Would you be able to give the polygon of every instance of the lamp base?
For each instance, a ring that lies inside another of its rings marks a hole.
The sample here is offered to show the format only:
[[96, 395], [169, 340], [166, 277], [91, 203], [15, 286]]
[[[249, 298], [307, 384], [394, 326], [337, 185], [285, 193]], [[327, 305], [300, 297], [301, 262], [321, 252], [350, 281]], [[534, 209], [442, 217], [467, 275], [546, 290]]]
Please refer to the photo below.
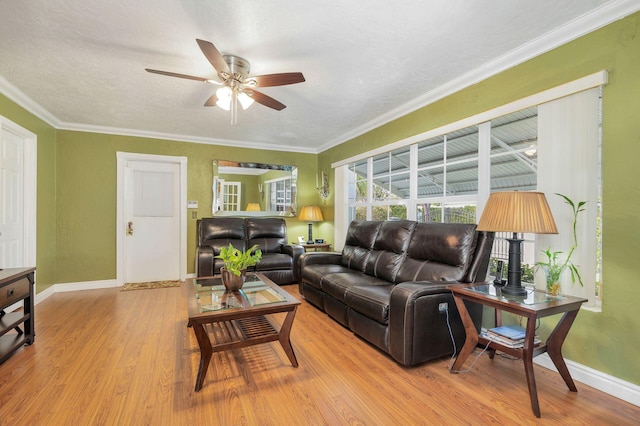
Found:
[[527, 290], [524, 287], [520, 286], [512, 286], [507, 284], [507, 285], [502, 288], [502, 293], [505, 294], [513, 296], [525, 296], [525, 298], [528, 294]]
[[308, 226], [308, 239], [307, 244], [314, 244], [313, 238], [312, 235], [312, 223], [309, 223]]

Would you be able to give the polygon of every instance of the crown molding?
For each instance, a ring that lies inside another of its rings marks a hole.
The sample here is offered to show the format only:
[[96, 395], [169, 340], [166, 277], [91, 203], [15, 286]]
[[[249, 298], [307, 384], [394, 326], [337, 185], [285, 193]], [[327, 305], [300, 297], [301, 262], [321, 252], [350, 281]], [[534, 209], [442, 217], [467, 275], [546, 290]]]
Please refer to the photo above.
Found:
[[640, 3], [636, 0], [622, 0], [611, 2], [593, 10], [589, 13], [573, 20], [558, 29], [549, 32], [471, 71], [453, 79], [393, 109], [321, 146], [318, 151], [322, 152], [399, 118], [455, 93], [461, 90], [540, 55], [625, 17], [640, 10]]
[[[283, 151], [282, 146], [276, 146], [248, 141], [242, 141], [202, 137], [190, 135], [183, 135], [132, 129], [110, 127], [75, 123], [63, 122], [58, 124], [57, 129], [83, 132], [108, 134], [122, 136], [130, 136], [174, 141], [181, 142], [187, 142], [242, 148], [277, 151]], [[318, 154], [317, 150], [307, 149], [302, 149], [298, 147], [289, 146], [286, 151], [314, 154]]]
[[0, 75], [0, 93], [2, 94], [12, 101], [32, 114], [46, 122], [48, 124], [55, 128], [59, 125], [60, 121], [51, 113], [29, 97], [23, 92]]

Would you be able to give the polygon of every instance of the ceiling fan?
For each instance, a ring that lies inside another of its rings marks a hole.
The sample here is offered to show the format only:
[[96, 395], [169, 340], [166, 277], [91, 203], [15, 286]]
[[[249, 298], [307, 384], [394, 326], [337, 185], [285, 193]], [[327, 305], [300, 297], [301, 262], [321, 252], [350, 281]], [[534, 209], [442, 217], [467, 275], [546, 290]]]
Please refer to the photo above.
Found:
[[250, 65], [247, 60], [238, 56], [226, 54], [222, 55], [211, 42], [199, 39], [195, 39], [201, 50], [218, 74], [219, 81], [206, 78], [146, 68], [147, 72], [169, 76], [205, 82], [222, 86], [205, 102], [205, 106], [218, 106], [223, 109], [231, 111], [231, 124], [237, 124], [237, 103], [239, 102], [243, 109], [247, 109], [254, 101], [268, 107], [279, 111], [287, 107], [284, 104], [269, 96], [254, 89], [256, 87], [269, 87], [300, 83], [305, 81], [303, 74], [298, 72], [270, 74], [257, 76], [249, 76]]

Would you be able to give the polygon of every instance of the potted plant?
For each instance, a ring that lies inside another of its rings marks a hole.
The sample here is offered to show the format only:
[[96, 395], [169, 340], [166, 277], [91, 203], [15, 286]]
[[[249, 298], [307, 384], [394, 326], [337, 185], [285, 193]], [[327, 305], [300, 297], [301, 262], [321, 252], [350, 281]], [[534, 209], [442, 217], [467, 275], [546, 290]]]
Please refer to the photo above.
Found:
[[236, 248], [231, 243], [226, 247], [222, 248], [220, 253], [216, 258], [222, 259], [224, 266], [220, 269], [222, 281], [226, 289], [230, 291], [236, 291], [240, 289], [244, 283], [246, 275], [246, 271], [248, 267], [256, 265], [261, 259], [262, 253], [257, 244], [253, 246], [248, 250], [242, 251]]
[[577, 238], [577, 218], [579, 213], [585, 210], [583, 207], [587, 201], [581, 201], [576, 204], [569, 198], [563, 194], [555, 193], [564, 199], [566, 203], [572, 208], [573, 214], [573, 243], [566, 257], [562, 260], [564, 252], [560, 251], [551, 251], [551, 247], [543, 251], [547, 259], [536, 263], [536, 269], [541, 268], [545, 274], [546, 282], [546, 292], [554, 296], [560, 294], [560, 279], [564, 271], [568, 269], [571, 274], [571, 280], [575, 285], [576, 278], [582, 287], [583, 282], [577, 266], [571, 262], [571, 257], [578, 245]]

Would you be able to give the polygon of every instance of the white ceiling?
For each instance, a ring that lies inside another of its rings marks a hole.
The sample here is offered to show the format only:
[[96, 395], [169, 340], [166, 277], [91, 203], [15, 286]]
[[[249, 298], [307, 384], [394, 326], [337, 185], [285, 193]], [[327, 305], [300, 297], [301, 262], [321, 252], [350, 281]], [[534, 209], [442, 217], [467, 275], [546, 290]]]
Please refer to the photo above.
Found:
[[[0, 91], [58, 128], [138, 135], [239, 146], [317, 153], [432, 101], [640, 9], [638, 0], [398, 0], [338, 1], [302, 0], [245, 1], [231, 0], [45, 0], [11, 1], [0, 1]], [[298, 71], [304, 73], [306, 83], [260, 89], [288, 106], [279, 112], [258, 104], [238, 113], [238, 125], [229, 125], [229, 112], [202, 105], [218, 86], [147, 73], [145, 67], [210, 78], [217, 75], [196, 44], [196, 38], [212, 41], [221, 52], [242, 56], [251, 62], [251, 75]]]

